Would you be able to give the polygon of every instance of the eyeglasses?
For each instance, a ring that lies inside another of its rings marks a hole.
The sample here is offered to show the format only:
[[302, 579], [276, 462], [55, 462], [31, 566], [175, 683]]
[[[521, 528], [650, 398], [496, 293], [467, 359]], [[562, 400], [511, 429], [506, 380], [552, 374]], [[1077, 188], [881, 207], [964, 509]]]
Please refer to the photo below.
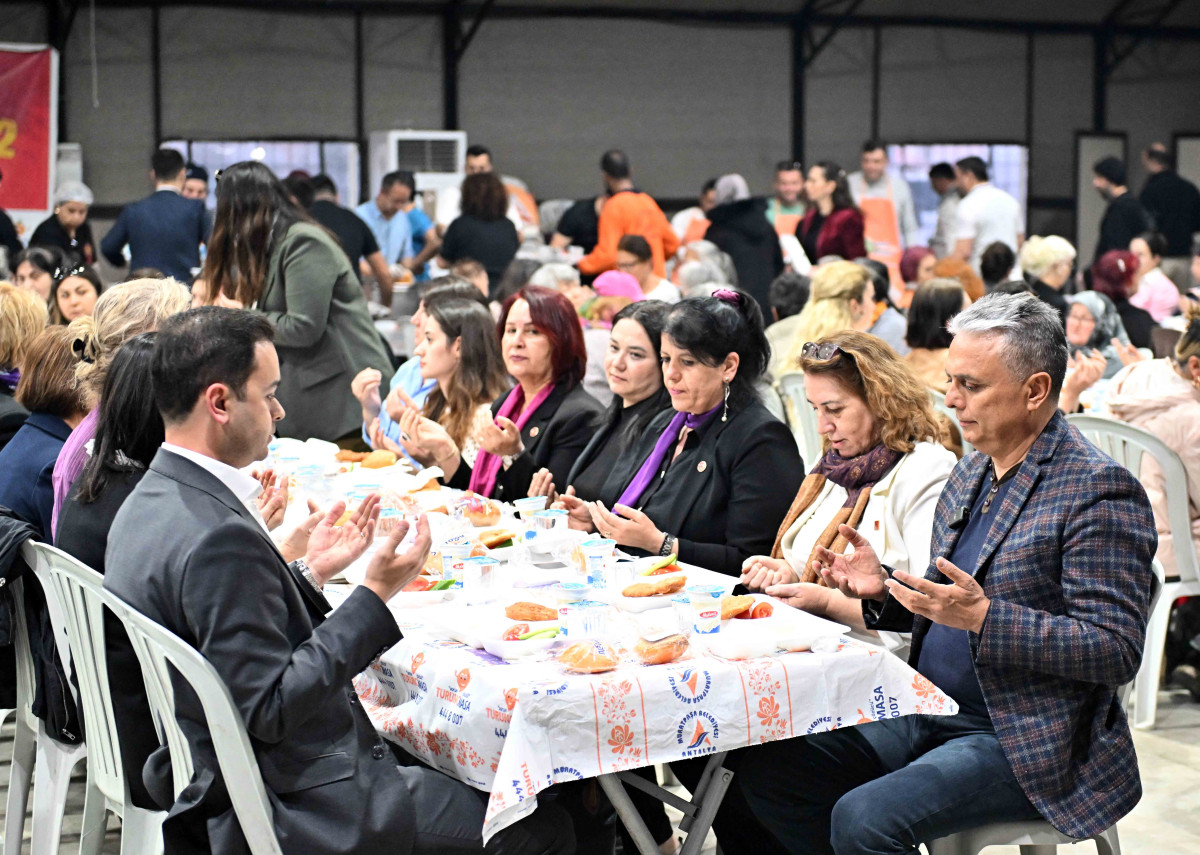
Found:
[[803, 359], [824, 362], [830, 361], [837, 355], [846, 355], [844, 351], [836, 344], [829, 342], [818, 344], [814, 342], [808, 342], [803, 345], [801, 355]]
[[1082, 324], [1096, 325], [1096, 319], [1089, 313], [1076, 313], [1072, 312], [1067, 315], [1067, 320]]

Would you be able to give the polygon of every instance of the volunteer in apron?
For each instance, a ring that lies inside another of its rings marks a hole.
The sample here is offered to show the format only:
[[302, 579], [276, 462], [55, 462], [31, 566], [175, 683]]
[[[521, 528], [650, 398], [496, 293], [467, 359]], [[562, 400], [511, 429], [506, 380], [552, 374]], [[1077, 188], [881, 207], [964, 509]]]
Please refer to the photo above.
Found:
[[864, 217], [864, 235], [869, 257], [885, 264], [889, 269], [894, 301], [906, 308], [911, 299], [899, 270], [899, 262], [904, 249], [920, 240], [911, 191], [906, 181], [889, 173], [886, 145], [876, 141], [869, 141], [862, 147], [861, 170], [850, 175], [848, 181], [853, 196]]

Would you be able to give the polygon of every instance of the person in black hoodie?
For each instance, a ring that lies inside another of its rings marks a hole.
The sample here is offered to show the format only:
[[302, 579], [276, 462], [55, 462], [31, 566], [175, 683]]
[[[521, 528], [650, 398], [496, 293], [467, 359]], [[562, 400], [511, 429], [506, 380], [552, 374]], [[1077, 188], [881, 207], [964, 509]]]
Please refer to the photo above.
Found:
[[765, 202], [760, 199], [752, 199], [745, 179], [740, 174], [728, 174], [717, 180], [715, 192], [715, 206], [707, 213], [711, 223], [704, 237], [730, 256], [737, 272], [739, 287], [757, 300], [764, 316], [769, 316], [768, 288], [772, 280], [782, 272], [784, 263], [776, 231], [767, 219]]

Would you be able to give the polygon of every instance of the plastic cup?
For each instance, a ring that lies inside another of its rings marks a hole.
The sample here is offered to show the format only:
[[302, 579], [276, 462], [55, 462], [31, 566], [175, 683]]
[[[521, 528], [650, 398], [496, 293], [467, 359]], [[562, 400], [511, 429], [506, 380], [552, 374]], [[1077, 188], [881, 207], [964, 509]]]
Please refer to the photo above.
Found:
[[690, 637], [694, 628], [694, 612], [689, 595], [681, 594], [672, 597], [672, 606], [678, 625], [679, 632], [684, 635]]
[[685, 589], [691, 607], [693, 611], [693, 627], [696, 634], [711, 634], [719, 632], [721, 611], [720, 600], [725, 590], [720, 586], [706, 585], [696, 585]]
[[615, 541], [611, 539], [594, 539], [585, 542], [579, 546], [583, 555], [585, 570], [588, 582], [593, 588], [603, 589], [608, 587], [608, 577], [607, 568], [611, 561], [615, 547]]
[[469, 556], [461, 560], [463, 571], [461, 586], [468, 601], [482, 602], [487, 600], [495, 580], [500, 562], [496, 559], [484, 556]]
[[569, 608], [566, 622], [564, 626], [565, 634], [574, 640], [585, 638], [603, 638], [608, 634], [610, 607], [604, 603], [593, 601], [583, 601], [572, 604]]
[[442, 562], [442, 571], [443, 579], [450, 579], [454, 581], [453, 588], [460, 589], [464, 588], [465, 568], [465, 560], [469, 558], [472, 548], [470, 544], [445, 544], [440, 551]]

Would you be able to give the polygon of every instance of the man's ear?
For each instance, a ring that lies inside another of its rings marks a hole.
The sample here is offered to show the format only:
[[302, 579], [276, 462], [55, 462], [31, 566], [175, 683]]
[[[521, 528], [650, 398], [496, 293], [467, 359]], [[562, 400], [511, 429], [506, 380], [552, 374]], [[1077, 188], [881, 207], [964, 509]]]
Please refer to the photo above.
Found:
[[232, 392], [227, 385], [220, 383], [214, 383], [207, 387], [203, 393], [205, 407], [209, 416], [214, 422], [224, 425], [230, 421], [229, 403], [233, 396]]
[[1025, 385], [1027, 398], [1027, 411], [1032, 412], [1037, 410], [1045, 403], [1051, 392], [1051, 378], [1047, 372], [1039, 372], [1034, 374], [1027, 380]]

